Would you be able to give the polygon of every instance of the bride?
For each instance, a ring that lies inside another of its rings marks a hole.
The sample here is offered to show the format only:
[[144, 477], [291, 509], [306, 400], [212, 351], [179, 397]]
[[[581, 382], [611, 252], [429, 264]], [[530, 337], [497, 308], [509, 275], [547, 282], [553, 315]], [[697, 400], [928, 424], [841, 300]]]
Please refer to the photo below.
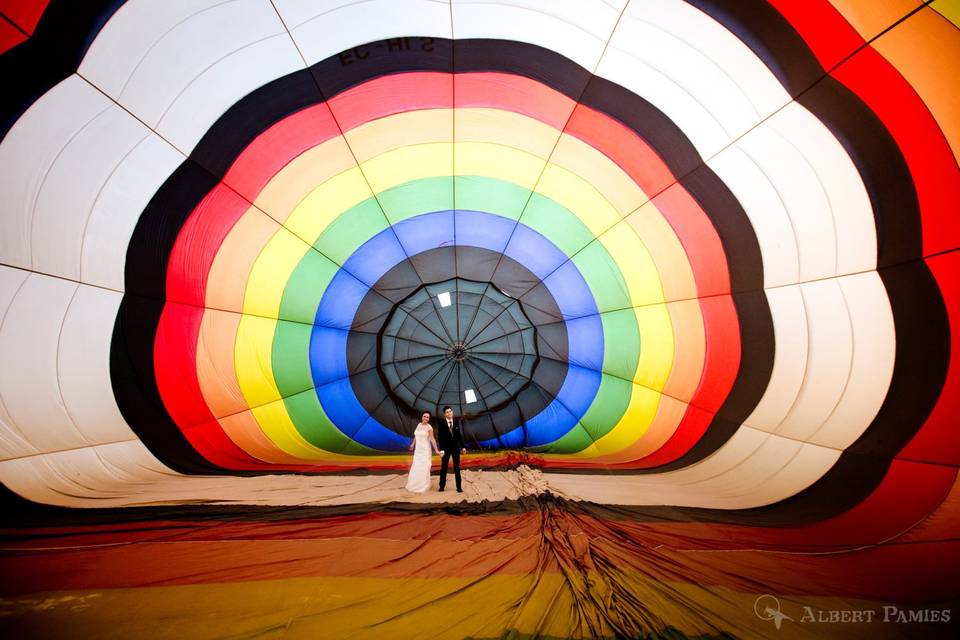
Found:
[[432, 428], [429, 423], [430, 413], [425, 411], [421, 417], [421, 422], [415, 427], [414, 438], [409, 448], [415, 451], [407, 479], [406, 488], [410, 492], [423, 493], [430, 489], [431, 449], [441, 455], [434, 437]]

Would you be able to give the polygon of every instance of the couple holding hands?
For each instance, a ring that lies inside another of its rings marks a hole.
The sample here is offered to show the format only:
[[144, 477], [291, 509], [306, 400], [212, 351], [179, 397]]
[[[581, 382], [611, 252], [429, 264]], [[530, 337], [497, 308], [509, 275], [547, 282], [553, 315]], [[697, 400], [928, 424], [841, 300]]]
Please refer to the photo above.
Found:
[[454, 417], [451, 406], [444, 406], [443, 417], [436, 422], [436, 439], [434, 435], [435, 428], [431, 425], [430, 412], [422, 412], [421, 419], [414, 431], [414, 438], [409, 448], [414, 451], [406, 485], [406, 490], [417, 493], [423, 493], [430, 489], [431, 450], [442, 456], [439, 486], [439, 491], [444, 492], [449, 461], [452, 456], [457, 492], [462, 492], [461, 476], [459, 463], [461, 452], [466, 454], [461, 427], [461, 419]]

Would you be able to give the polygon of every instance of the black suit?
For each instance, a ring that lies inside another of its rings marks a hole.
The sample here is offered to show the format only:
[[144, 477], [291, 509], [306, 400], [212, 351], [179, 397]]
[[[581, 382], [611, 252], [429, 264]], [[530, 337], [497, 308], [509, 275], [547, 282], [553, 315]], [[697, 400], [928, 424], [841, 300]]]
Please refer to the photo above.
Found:
[[438, 446], [444, 453], [442, 457], [439, 485], [441, 491], [445, 486], [448, 466], [451, 456], [453, 460], [453, 468], [458, 491], [462, 489], [461, 477], [459, 460], [461, 451], [464, 447], [461, 419], [453, 417], [453, 429], [449, 428], [446, 418], [442, 416], [437, 418], [434, 427], [437, 437]]

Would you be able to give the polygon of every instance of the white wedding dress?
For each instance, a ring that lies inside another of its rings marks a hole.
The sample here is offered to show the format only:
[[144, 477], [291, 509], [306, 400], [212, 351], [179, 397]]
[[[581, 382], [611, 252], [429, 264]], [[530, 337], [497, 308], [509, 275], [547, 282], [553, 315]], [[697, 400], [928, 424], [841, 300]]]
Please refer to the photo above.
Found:
[[431, 446], [429, 436], [430, 430], [429, 426], [418, 423], [414, 433], [415, 443], [413, 459], [410, 468], [406, 485], [408, 491], [419, 493], [423, 493], [429, 490], [431, 483]]

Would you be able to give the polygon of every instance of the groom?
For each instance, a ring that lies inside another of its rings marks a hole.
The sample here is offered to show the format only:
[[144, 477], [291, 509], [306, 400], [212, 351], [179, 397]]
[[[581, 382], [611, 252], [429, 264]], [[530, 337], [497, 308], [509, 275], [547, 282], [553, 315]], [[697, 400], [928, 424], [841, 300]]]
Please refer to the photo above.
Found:
[[439, 484], [439, 491], [444, 491], [449, 461], [452, 455], [457, 492], [462, 492], [462, 488], [460, 468], [460, 452], [466, 453], [461, 426], [461, 420], [454, 417], [452, 408], [446, 405], [443, 409], [443, 415], [438, 421], [436, 431], [439, 448], [443, 451]]

